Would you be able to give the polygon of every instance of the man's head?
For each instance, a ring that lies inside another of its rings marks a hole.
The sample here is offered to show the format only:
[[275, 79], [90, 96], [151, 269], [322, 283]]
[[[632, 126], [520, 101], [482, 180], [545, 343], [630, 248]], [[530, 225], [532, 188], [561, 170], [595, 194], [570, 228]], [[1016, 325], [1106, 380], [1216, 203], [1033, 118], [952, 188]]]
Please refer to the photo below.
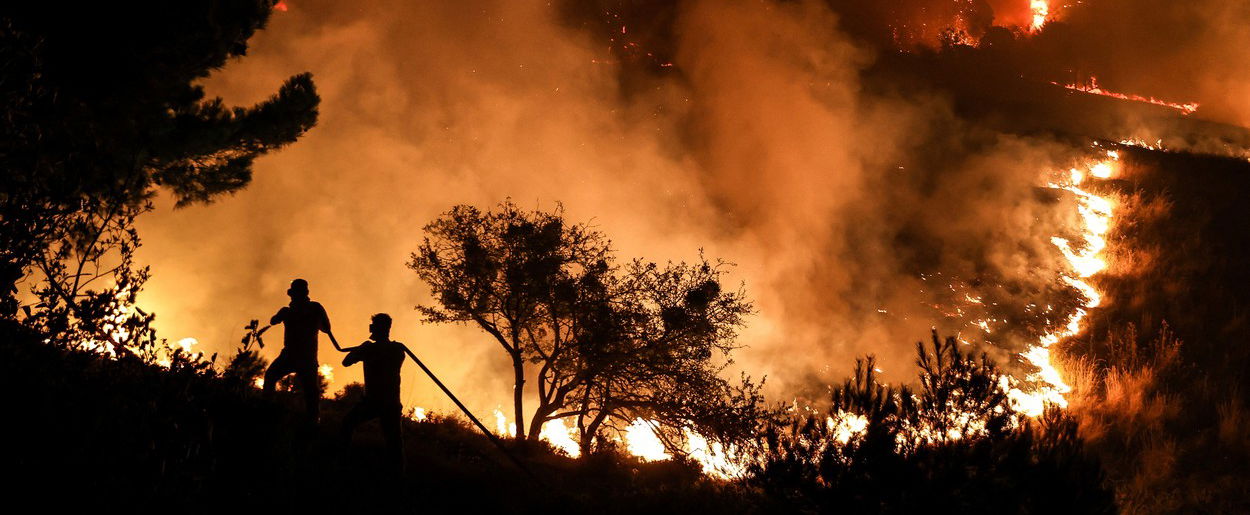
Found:
[[309, 298], [309, 290], [307, 280], [297, 278], [292, 281], [287, 293], [291, 298], [293, 300], [301, 300]]
[[392, 319], [387, 313], [378, 313], [372, 316], [369, 328], [371, 336], [375, 339], [388, 339], [390, 330], [392, 325]]

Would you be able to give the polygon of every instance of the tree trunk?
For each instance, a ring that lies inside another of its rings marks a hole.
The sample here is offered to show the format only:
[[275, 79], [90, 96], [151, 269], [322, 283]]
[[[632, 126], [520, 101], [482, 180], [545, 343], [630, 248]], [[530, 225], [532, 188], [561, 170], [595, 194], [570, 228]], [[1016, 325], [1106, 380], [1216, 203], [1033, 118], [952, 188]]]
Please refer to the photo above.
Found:
[[514, 374], [514, 402], [516, 437], [517, 441], [524, 440], [526, 436], [523, 406], [523, 400], [525, 377], [524, 375], [523, 360], [519, 352], [512, 354]]
[[580, 456], [588, 456], [590, 455], [593, 439], [593, 435], [583, 431], [579, 439]]
[[534, 416], [531, 420], [529, 425], [530, 429], [529, 440], [534, 441], [539, 441], [542, 426], [548, 416], [554, 412], [555, 407], [547, 405], [543, 405], [540, 399], [540, 404], [536, 409]]
[[585, 456], [589, 455], [597, 431], [604, 421], [608, 412], [601, 409], [587, 426], [586, 425], [579, 436], [579, 446], [581, 450], [581, 455]]

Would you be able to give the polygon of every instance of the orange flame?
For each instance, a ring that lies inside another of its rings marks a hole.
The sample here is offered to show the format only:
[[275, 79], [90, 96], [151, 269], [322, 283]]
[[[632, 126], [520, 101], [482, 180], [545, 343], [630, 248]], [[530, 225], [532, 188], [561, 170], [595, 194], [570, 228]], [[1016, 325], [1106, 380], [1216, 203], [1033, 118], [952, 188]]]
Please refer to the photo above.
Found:
[[1065, 238], [1053, 237], [1052, 242], [1064, 256], [1071, 268], [1073, 274], [1062, 277], [1065, 282], [1079, 291], [1085, 300], [1082, 307], [1070, 314], [1060, 328], [1041, 337], [1038, 343], [1020, 355], [1039, 370], [1027, 378], [1039, 385], [1033, 392], [1024, 392], [1006, 375], [1001, 380], [1001, 385], [1007, 392], [1016, 411], [1031, 417], [1040, 416], [1048, 403], [1066, 408], [1067, 402], [1064, 396], [1072, 390], [1054, 363], [1049, 349], [1052, 345], [1081, 331], [1089, 309], [1100, 306], [1103, 300], [1101, 293], [1085, 280], [1109, 266], [1103, 253], [1107, 245], [1106, 238], [1113, 222], [1114, 206], [1110, 198], [1100, 196], [1080, 187], [1087, 177], [1109, 179], [1116, 173], [1119, 154], [1115, 151], [1108, 151], [1105, 158], [1090, 164], [1084, 169], [1070, 169], [1067, 177], [1049, 184], [1051, 188], [1069, 191], [1077, 197], [1079, 214], [1082, 221], [1084, 245], [1077, 249]]
[[1030, 7], [1032, 14], [1032, 21], [1030, 29], [1036, 32], [1040, 30], [1045, 25], [1050, 14], [1049, 4], [1047, 0], [1030, 0]]
[[[1188, 115], [1194, 113], [1199, 108], [1200, 104], [1196, 102], [1178, 103], [1158, 99], [1134, 94], [1124, 94], [1105, 90], [1098, 85], [1096, 77], [1091, 77], [1088, 84], [1075, 84], [1075, 83], [1063, 85], [1067, 89], [1085, 93], [1138, 102], [1142, 102], [1169, 108], [1181, 111], [1183, 115]], [[1059, 85], [1056, 81], [1051, 84]]]

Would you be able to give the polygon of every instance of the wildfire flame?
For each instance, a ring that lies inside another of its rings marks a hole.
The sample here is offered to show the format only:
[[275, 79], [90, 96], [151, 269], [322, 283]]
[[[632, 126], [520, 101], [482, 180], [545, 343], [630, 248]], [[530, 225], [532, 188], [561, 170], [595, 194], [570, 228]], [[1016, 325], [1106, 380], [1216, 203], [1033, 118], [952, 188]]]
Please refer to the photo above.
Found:
[[831, 416], [826, 418], [826, 424], [833, 435], [835, 440], [841, 444], [846, 444], [853, 438], [861, 434], [867, 429], [868, 423], [868, 419], [861, 415], [848, 413], [844, 411], [839, 411], [837, 420]]
[[[1089, 280], [1109, 267], [1106, 253], [1109, 232], [1113, 227], [1116, 205], [1113, 197], [1100, 193], [1090, 184], [1091, 178], [1102, 180], [1114, 178], [1120, 170], [1120, 153], [1114, 150], [1101, 150], [1102, 155], [1077, 167], [1055, 174], [1047, 184], [1049, 188], [1069, 192], [1076, 201], [1078, 241], [1057, 235], [1050, 239], [1067, 265], [1061, 279], [1080, 293], [1080, 306], [1063, 316], [1056, 328], [1043, 335], [1019, 356], [1038, 369], [1021, 381], [1006, 374], [1000, 378], [1000, 386], [1007, 394], [1013, 411], [1021, 417], [1038, 417], [1048, 405], [1067, 407], [1065, 395], [1072, 390], [1054, 361], [1050, 350], [1053, 345], [1083, 331], [1088, 312], [1104, 303], [1104, 296]], [[684, 430], [684, 441], [666, 441], [657, 432], [657, 422], [636, 417], [623, 431], [618, 440], [630, 455], [649, 461], [671, 460], [675, 451], [700, 464], [707, 476], [729, 479], [743, 476], [750, 465], [750, 454], [709, 439], [688, 428]], [[899, 434], [899, 445], [957, 440], [985, 432], [985, 424], [970, 413], [950, 412], [942, 430], [932, 426], [910, 427]], [[863, 416], [843, 411], [824, 419], [833, 445], [846, 445], [864, 435], [870, 422]], [[544, 423], [537, 436], [571, 457], [581, 456], [576, 432], [563, 418]], [[496, 434], [508, 437], [516, 437], [515, 426], [500, 408], [495, 408]], [[965, 293], [963, 299], [972, 304], [984, 304], [984, 298]], [[409, 417], [415, 420], [425, 420], [424, 410], [417, 408]], [[990, 319], [977, 323], [986, 333], [990, 333]]]
[[136, 353], [140, 350], [131, 343], [131, 332], [126, 322], [139, 313], [138, 309], [132, 301], [132, 292], [127, 288], [113, 288], [107, 313], [101, 318], [99, 329], [105, 334], [105, 339], [89, 338], [78, 342], [78, 348], [113, 357], [117, 357], [117, 348], [122, 347]]
[[[1138, 102], [1142, 102], [1178, 110], [1184, 115], [1195, 113], [1200, 106], [1198, 102], [1177, 103], [1134, 94], [1126, 94], [1105, 90], [1098, 85], [1097, 78], [1091, 76], [1087, 84], [1070, 83], [1062, 86], [1070, 90], [1091, 94]], [[1056, 81], [1051, 84], [1060, 85]]]
[[1116, 173], [1119, 154], [1115, 151], [1107, 151], [1104, 159], [1091, 163], [1084, 169], [1070, 169], [1066, 178], [1048, 184], [1051, 188], [1069, 191], [1077, 197], [1078, 212], [1083, 223], [1083, 245], [1076, 249], [1069, 240], [1055, 236], [1051, 241], [1065, 257], [1072, 270], [1072, 274], [1063, 276], [1063, 280], [1081, 293], [1084, 299], [1083, 305], [1068, 316], [1066, 322], [1058, 329], [1042, 336], [1037, 344], [1020, 355], [1039, 370], [1026, 378], [1040, 385], [1032, 392], [1025, 392], [1013, 385], [1011, 380], [1005, 376], [1002, 380], [1016, 411], [1031, 417], [1041, 415], [1047, 403], [1066, 408], [1067, 402], [1064, 396], [1072, 390], [1053, 363], [1050, 348], [1053, 344], [1079, 333], [1089, 310], [1102, 304], [1102, 294], [1086, 280], [1108, 267], [1104, 251], [1107, 245], [1106, 237], [1112, 225], [1114, 213], [1113, 201], [1080, 187], [1088, 177], [1108, 179]]
[[190, 337], [181, 339], [176, 344], [181, 348], [183, 352], [189, 353], [193, 352], [192, 348], [199, 343], [197, 339]]
[[556, 419], [545, 422], [540, 431], [540, 439], [544, 440], [571, 457], [576, 458], [580, 456], [580, 448], [574, 436], [575, 432], [574, 428], [566, 426], [563, 419]]
[[[728, 479], [739, 477], [745, 474], [749, 463], [743, 459], [738, 449], [715, 442], [692, 430], [684, 429], [686, 441], [682, 451], [692, 460], [699, 463], [704, 473], [710, 476]], [[656, 421], [640, 418], [635, 418], [618, 441], [623, 444], [628, 454], [646, 461], [665, 461], [673, 458], [664, 442], [656, 432]], [[539, 438], [573, 458], [581, 457], [581, 450], [576, 438], [576, 429], [566, 424], [564, 419], [548, 420], [541, 428]], [[496, 433], [501, 436], [516, 437], [515, 426], [500, 408], [495, 408]], [[425, 418], [424, 409], [417, 408], [408, 417], [419, 421]]]
[[1045, 25], [1050, 14], [1050, 9], [1048, 0], [1030, 0], [1030, 7], [1032, 14], [1032, 21], [1030, 29], [1034, 31], [1039, 31]]
[[501, 409], [497, 408], [494, 410], [494, 414], [496, 421], [496, 434], [502, 436], [515, 437], [516, 435], [515, 425], [508, 422], [507, 416], [503, 413]]
[[735, 478], [744, 476], [748, 468], [748, 462], [740, 456], [733, 447], [726, 449], [720, 442], [709, 442], [705, 437], [688, 429], [685, 432], [688, 444], [688, 456], [700, 464], [704, 473], [710, 476], [725, 478]]
[[637, 417], [626, 430], [625, 441], [627, 448], [632, 455], [650, 461], [659, 461], [671, 459], [671, 455], [666, 452], [666, 448], [653, 429], [652, 423]]
[[99, 324], [100, 335], [86, 337], [76, 342], [75, 348], [96, 353], [111, 358], [118, 358], [120, 352], [139, 357], [147, 362], [166, 368], [171, 367], [176, 353], [180, 352], [192, 360], [200, 360], [204, 353], [197, 353], [192, 349], [199, 344], [197, 338], [187, 337], [171, 343], [166, 340], [143, 342], [145, 335], [132, 333], [133, 322], [134, 318], [148, 316], [134, 302], [134, 295], [129, 287], [114, 287], [110, 292], [110, 298], [106, 313], [101, 318]]

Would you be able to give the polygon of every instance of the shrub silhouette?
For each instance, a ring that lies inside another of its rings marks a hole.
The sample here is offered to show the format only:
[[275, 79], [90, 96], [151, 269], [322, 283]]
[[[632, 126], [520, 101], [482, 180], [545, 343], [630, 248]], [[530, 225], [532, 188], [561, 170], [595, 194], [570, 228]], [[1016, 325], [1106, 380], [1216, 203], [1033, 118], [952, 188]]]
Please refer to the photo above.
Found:
[[918, 343], [919, 389], [878, 384], [872, 357], [857, 361], [853, 376], [831, 393], [829, 409], [822, 413], [809, 411], [770, 421], [761, 433], [758, 460], [748, 481], [794, 509], [818, 511], [881, 512], [913, 512], [941, 506], [945, 509], [984, 512], [1114, 511], [1111, 493], [1104, 487], [1100, 464], [1085, 453], [1073, 419], [1053, 407], [1038, 421], [1015, 417], [998, 385], [999, 371], [986, 357], [967, 354], [953, 337], [940, 341], [935, 331], [930, 347]]
[[[1101, 468], [1084, 451], [1073, 419], [1053, 409], [1038, 421], [999, 421], [1004, 400], [987, 384], [998, 373], [982, 359], [966, 354], [950, 339], [920, 348], [923, 380], [918, 390], [878, 384], [871, 358], [857, 361], [854, 375], [833, 391], [828, 411], [769, 421], [761, 438], [760, 464], [744, 482], [724, 482], [702, 477], [697, 466], [685, 461], [642, 463], [609, 447], [578, 461], [533, 447], [522, 459], [544, 475], [547, 488], [498, 480], [500, 470], [508, 467], [490, 443], [457, 418], [433, 415], [423, 422], [403, 421], [408, 471], [396, 488], [375, 474], [382, 456], [380, 437], [369, 430], [361, 434], [360, 451], [344, 462], [335, 462], [330, 441], [359, 386], [350, 386], [334, 399], [323, 399], [325, 424], [310, 442], [291, 428], [300, 411], [265, 399], [245, 379], [249, 349], [242, 348], [228, 367], [236, 370], [234, 378], [187, 356], [165, 368], [131, 357], [111, 359], [92, 353], [43, 344], [39, 334], [12, 324], [0, 337], [0, 378], [7, 391], [25, 392], [12, 398], [8, 408], [27, 417], [5, 452], [25, 476], [14, 486], [33, 491], [41, 484], [73, 484], [80, 497], [105, 505], [210, 507], [238, 503], [268, 505], [300, 498], [318, 508], [451, 510], [456, 509], [602, 512], [704, 510], [729, 513], [814, 511], [893, 512], [940, 508], [966, 511], [1027, 512], [1105, 512], [1113, 508], [1109, 494], [1101, 485]], [[976, 415], [959, 418], [936, 408], [941, 398]], [[920, 438], [936, 428], [950, 432], [943, 438]], [[863, 427], [839, 425], [840, 421], [862, 418]], [[367, 493], [368, 505], [356, 504]]]

